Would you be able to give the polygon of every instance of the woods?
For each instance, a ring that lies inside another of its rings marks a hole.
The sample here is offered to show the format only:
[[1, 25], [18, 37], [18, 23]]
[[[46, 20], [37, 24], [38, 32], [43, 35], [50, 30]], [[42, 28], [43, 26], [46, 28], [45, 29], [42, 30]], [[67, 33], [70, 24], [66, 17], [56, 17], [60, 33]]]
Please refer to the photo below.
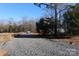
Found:
[[[56, 36], [58, 35], [62, 35], [60, 34], [63, 33], [63, 35], [79, 35], [79, 4], [71, 5], [69, 5], [65, 4], [67, 5], [63, 4], [62, 4], [48, 3], [50, 4], [43, 3], [39, 3], [41, 4], [35, 4], [37, 6], [42, 8], [42, 6], [40, 5], [45, 5], [46, 7], [44, 8], [47, 8], [49, 10], [55, 11], [53, 12], [51, 17], [47, 17], [50, 18], [46, 20], [46, 18], [45, 17], [40, 19], [40, 20], [37, 24], [37, 31], [42, 33], [43, 34], [49, 33], [47, 34], [51, 33], [52, 36], [52, 34]], [[64, 9], [63, 7], [64, 5]]]
[[26, 19], [22, 18], [23, 19], [17, 22], [14, 21], [13, 18], [10, 18], [9, 21], [5, 21], [8, 23], [0, 22], [0, 33], [9, 32], [10, 33], [15, 32], [13, 33], [20, 32], [28, 32], [26, 31], [36, 32], [36, 23], [35, 25], [36, 21], [27, 19], [25, 18]]
[[64, 21], [63, 22], [65, 26], [64, 26], [66, 30], [67, 28], [67, 32], [71, 34], [72, 35], [79, 35], [79, 5], [75, 4], [77, 5], [72, 6], [68, 6], [72, 9], [67, 10], [64, 14], [63, 17], [64, 15]]

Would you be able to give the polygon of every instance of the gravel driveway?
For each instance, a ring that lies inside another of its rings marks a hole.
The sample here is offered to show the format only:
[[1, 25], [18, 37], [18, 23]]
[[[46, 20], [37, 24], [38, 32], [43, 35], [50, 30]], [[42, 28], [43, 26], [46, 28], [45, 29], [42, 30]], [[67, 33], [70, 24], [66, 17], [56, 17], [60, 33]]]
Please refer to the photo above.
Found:
[[78, 47], [71, 45], [63, 43], [61, 43], [51, 40], [53, 41], [47, 40], [49, 39], [35, 38], [16, 38], [12, 40], [4, 43], [2, 43], [4, 42], [0, 43], [0, 48], [1, 50], [5, 50], [8, 51], [9, 55], [12, 56], [65, 56], [63, 55], [68, 56], [75, 56], [79, 55], [79, 47]]

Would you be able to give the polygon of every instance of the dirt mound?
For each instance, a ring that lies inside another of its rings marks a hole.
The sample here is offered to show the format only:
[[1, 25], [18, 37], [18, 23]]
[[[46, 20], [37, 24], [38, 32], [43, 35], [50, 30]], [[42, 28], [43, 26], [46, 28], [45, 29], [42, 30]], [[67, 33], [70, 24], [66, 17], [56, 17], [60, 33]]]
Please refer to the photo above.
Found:
[[11, 33], [0, 33], [0, 41], [7, 41], [12, 39], [13, 37]]

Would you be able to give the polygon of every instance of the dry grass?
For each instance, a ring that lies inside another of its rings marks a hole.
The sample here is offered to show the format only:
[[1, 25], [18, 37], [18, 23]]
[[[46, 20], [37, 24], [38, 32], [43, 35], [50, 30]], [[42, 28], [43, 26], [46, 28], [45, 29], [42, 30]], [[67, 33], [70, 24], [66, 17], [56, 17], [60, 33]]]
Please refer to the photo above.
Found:
[[8, 56], [8, 52], [3, 50], [0, 50], [0, 56]]
[[70, 44], [79, 45], [79, 36], [75, 36], [69, 39], [57, 39], [58, 42], [62, 42]]
[[12, 39], [13, 37], [11, 33], [1, 33], [0, 36], [0, 42], [4, 41], [8, 41]]
[[76, 37], [72, 37], [71, 40], [74, 44], [79, 45], [79, 36], [74, 36]]
[[40, 35], [40, 33], [31, 33], [31, 35]]

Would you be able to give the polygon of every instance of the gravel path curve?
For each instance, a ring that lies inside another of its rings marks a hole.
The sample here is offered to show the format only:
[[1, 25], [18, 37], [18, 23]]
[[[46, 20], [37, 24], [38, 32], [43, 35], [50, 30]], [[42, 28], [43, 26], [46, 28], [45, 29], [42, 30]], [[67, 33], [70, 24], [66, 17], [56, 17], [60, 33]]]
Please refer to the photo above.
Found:
[[1, 42], [0, 44], [0, 48], [1, 50], [5, 50], [8, 51], [9, 55], [12, 56], [75, 56], [79, 55], [79, 47], [78, 47], [71, 45], [63, 43], [56, 42], [52, 40], [52, 41], [46, 39], [38, 38], [16, 38], [12, 40], [7, 42]]

